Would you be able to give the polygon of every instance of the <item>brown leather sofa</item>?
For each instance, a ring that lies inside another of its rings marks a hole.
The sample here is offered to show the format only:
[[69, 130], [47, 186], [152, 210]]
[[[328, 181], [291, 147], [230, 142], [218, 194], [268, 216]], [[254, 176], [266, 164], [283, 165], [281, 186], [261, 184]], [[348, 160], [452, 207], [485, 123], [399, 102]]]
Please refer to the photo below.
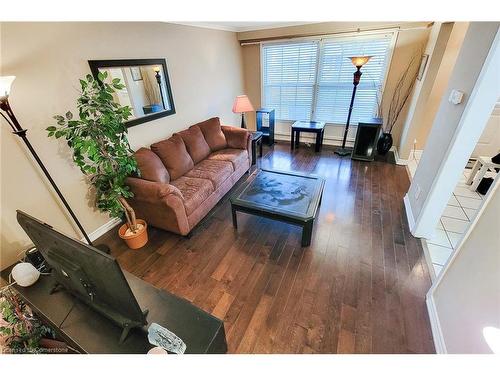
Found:
[[194, 227], [201, 220], [251, 167], [251, 137], [247, 130], [230, 126], [221, 126], [219, 118], [212, 118], [173, 135], [169, 138], [151, 145], [150, 149], [141, 148], [134, 154], [142, 177], [129, 177], [126, 181], [134, 194], [134, 198], [126, 199], [136, 212], [137, 217], [144, 219], [150, 225], [183, 235], [188, 234]]

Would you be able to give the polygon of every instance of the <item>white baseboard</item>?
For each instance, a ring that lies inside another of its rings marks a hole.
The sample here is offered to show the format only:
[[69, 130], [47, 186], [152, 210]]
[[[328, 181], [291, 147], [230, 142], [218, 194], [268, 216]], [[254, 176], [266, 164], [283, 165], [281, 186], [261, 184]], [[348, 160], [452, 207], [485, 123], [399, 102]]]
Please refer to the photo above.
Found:
[[[117, 218], [114, 218], [109, 221], [96, 229], [92, 232], [88, 234], [88, 235], [92, 242], [110, 230], [121, 222], [121, 220]], [[83, 237], [81, 241], [84, 241]]]
[[409, 226], [410, 231], [413, 235], [413, 231], [416, 223], [415, 220], [411, 207], [408, 194], [405, 194], [404, 199], [403, 198], [406, 214]]
[[437, 310], [435, 304], [433, 296], [429, 292], [426, 298], [426, 302], [433, 338], [434, 343], [437, 354], [447, 354], [447, 351], [442, 331]]
[[[341, 146], [343, 138], [339, 137], [325, 136], [323, 140], [323, 144], [328, 145], [337, 146]], [[300, 137], [301, 143], [309, 143], [314, 144], [316, 139], [314, 135], [307, 134], [301, 133]], [[282, 133], [275, 133], [275, 139], [283, 141], [290, 141], [290, 134]], [[346, 138], [346, 145], [350, 147], [354, 146], [355, 138]]]
[[427, 266], [429, 270], [429, 274], [431, 278], [432, 283], [436, 280], [437, 276], [433, 265], [429, 250], [427, 244], [427, 240], [424, 238], [420, 238], [420, 240], [422, 247], [424, 255], [424, 258], [426, 262]]
[[406, 166], [408, 163], [408, 161], [409, 160], [400, 158], [397, 147], [393, 146], [392, 146], [390, 150], [394, 153], [395, 160], [397, 165], [401, 165]]

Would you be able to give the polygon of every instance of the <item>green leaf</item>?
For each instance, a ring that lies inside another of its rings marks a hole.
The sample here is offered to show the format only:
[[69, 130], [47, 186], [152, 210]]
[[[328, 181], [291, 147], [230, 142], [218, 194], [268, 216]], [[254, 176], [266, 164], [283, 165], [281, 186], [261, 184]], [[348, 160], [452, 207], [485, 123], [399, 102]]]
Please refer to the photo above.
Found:
[[52, 132], [56, 130], [56, 127], [54, 126], [50, 126], [46, 128], [47, 131]]
[[73, 114], [69, 111], [67, 111], [65, 115], [67, 120], [71, 120], [73, 118]]

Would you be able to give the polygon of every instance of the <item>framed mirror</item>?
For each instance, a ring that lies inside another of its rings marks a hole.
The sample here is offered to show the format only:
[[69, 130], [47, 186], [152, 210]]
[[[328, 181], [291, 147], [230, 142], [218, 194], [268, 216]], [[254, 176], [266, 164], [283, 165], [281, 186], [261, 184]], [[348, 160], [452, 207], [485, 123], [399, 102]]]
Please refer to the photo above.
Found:
[[127, 128], [133, 126], [157, 119], [163, 117], [175, 114], [175, 108], [165, 59], [124, 59], [122, 60], [89, 60], [90, 69], [95, 79], [98, 79], [98, 72], [108, 72], [107, 78], [110, 81], [118, 77], [125, 86], [122, 90], [118, 90], [113, 94], [116, 102], [123, 106], [128, 106], [132, 108], [132, 116], [126, 123]]

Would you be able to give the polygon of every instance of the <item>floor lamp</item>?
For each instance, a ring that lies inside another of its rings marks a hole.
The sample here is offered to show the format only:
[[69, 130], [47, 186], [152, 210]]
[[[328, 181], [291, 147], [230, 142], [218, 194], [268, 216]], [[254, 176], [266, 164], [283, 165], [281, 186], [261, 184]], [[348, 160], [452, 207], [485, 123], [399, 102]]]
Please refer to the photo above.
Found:
[[[45, 175], [62, 202], [73, 219], [89, 245], [93, 246], [91, 241], [78, 219], [49, 173], [31, 144], [27, 138], [27, 129], [23, 129], [16, 118], [9, 104], [8, 98], [10, 93], [10, 88], [16, 76], [0, 76], [0, 110], [1, 108], [0, 114], [11, 127], [14, 134], [20, 137]], [[108, 250], [104, 246], [101, 250]]]
[[367, 63], [373, 56], [355, 56], [353, 57], [348, 57], [357, 69], [353, 74], [353, 84], [354, 86], [351, 99], [350, 104], [347, 120], [345, 127], [342, 145], [342, 147], [336, 150], [335, 149], [335, 153], [341, 156], [346, 156], [351, 154], [352, 150], [345, 148], [347, 138], [354, 101], [357, 88], [362, 74], [361, 71], [361, 67]]
[[161, 81], [161, 75], [159, 74], [160, 70], [160, 66], [159, 68], [158, 66], [154, 68], [155, 73], [155, 77], [157, 81], [159, 88], [161, 98], [163, 109], [166, 109], [164, 101], [162, 86]]

